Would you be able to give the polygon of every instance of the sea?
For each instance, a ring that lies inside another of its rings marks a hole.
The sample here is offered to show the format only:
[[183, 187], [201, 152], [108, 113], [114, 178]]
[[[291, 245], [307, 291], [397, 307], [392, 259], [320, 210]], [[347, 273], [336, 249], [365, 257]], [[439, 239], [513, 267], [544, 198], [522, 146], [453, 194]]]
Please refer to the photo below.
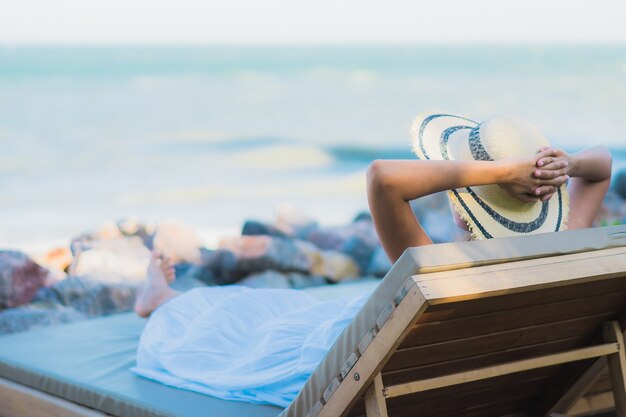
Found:
[[213, 237], [222, 232], [236, 232], [246, 218], [271, 222], [277, 211], [296, 211], [329, 225], [346, 223], [367, 207], [364, 172], [368, 164], [375, 158], [411, 158], [409, 129], [415, 114], [426, 111], [447, 111], [482, 120], [494, 114], [514, 114], [534, 122], [555, 145], [573, 151], [596, 144], [606, 144], [614, 153], [614, 173], [626, 166], [626, 45], [535, 46], [515, 45], [425, 45], [353, 46], [324, 46], [0, 47], [0, 248], [23, 247], [62, 241], [111, 221], [134, 217], [149, 223], [178, 219]]

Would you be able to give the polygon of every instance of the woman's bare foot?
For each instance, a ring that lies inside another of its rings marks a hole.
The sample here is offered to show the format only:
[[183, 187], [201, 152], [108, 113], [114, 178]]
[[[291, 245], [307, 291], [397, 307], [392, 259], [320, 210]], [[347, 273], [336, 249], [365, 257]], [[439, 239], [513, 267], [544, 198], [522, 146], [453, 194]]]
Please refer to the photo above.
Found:
[[135, 312], [141, 317], [147, 317], [158, 307], [179, 294], [179, 292], [169, 287], [169, 285], [175, 278], [175, 272], [171, 262], [157, 251], [153, 251], [151, 255], [147, 271], [146, 283], [138, 295], [134, 307]]

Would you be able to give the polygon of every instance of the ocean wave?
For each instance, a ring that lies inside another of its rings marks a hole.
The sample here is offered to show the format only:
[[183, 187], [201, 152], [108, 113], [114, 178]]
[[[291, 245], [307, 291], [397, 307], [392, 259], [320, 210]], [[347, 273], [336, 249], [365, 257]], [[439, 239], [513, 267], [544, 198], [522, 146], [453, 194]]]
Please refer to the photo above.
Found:
[[334, 158], [323, 150], [312, 146], [284, 145], [270, 146], [241, 152], [231, 157], [230, 161], [237, 166], [265, 170], [288, 170], [303, 169], [327, 167], [333, 164]]

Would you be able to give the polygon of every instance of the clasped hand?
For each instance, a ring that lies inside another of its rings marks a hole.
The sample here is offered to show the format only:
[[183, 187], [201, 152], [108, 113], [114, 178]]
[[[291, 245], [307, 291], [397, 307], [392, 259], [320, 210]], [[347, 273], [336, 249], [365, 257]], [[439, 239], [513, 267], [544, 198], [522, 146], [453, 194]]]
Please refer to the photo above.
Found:
[[504, 161], [510, 164], [510, 170], [506, 181], [500, 184], [510, 195], [519, 200], [526, 202], [530, 202], [545, 201], [549, 200], [559, 187], [568, 181], [571, 164], [571, 158], [565, 151], [555, 148], [549, 147], [545, 147], [540, 149], [535, 156], [528, 158], [516, 158]]

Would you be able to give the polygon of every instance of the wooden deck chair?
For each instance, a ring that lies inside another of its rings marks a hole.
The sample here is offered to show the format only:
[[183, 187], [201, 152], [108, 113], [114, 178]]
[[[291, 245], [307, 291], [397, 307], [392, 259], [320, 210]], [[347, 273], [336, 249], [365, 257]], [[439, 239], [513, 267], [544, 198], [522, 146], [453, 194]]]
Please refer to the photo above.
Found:
[[[626, 324], [626, 225], [511, 238], [437, 245], [408, 249], [385, 277], [324, 358], [288, 409], [227, 401], [162, 385], [133, 375], [129, 370], [144, 322], [129, 314], [0, 337], [0, 417], [63, 415], [101, 417], [110, 415], [120, 417], [268, 417], [415, 416], [462, 417], [585, 415], [584, 404], [590, 388], [602, 381], [602, 370], [605, 362], [618, 416], [626, 417], [625, 361], [622, 331]], [[345, 292], [347, 287], [328, 287]]]
[[[559, 416], [571, 411], [584, 413], [579, 399], [601, 372], [602, 364], [607, 362], [617, 415], [626, 417], [626, 362], [622, 331], [626, 318], [626, 228], [621, 227], [568, 232], [523, 238], [501, 239], [466, 245], [437, 246], [407, 250], [387, 277], [387, 291], [395, 287], [390, 281], [407, 277], [395, 294], [382, 294], [383, 284], [370, 300], [378, 305], [366, 305], [333, 348], [296, 399], [282, 415], [287, 417], [390, 416], [396, 417], [413, 416]], [[445, 271], [438, 267], [447, 261], [439, 257], [449, 258]]]

